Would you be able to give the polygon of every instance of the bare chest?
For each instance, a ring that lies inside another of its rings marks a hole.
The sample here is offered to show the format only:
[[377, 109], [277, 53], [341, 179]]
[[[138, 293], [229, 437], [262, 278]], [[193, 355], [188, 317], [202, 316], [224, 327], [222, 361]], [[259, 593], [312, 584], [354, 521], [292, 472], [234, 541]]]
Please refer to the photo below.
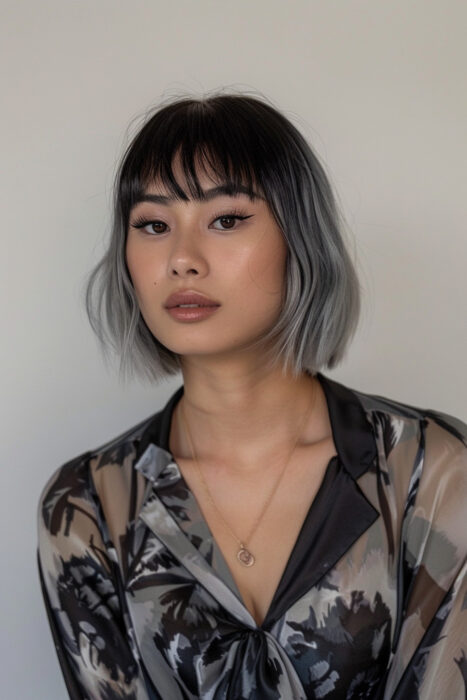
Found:
[[[268, 478], [256, 483], [221, 480], [217, 482], [208, 481], [215, 507], [191, 462], [182, 459], [178, 462], [187, 483], [195, 497], [212, 534], [230, 570], [245, 605], [260, 626], [265, 618], [305, 519], [322, 481], [329, 461], [336, 453], [334, 442], [330, 438], [312, 446], [303, 448], [288, 470], [259, 522], [258, 517], [275, 485]], [[247, 567], [241, 564], [237, 557], [239, 546], [238, 540], [242, 540], [255, 559], [255, 564]]]

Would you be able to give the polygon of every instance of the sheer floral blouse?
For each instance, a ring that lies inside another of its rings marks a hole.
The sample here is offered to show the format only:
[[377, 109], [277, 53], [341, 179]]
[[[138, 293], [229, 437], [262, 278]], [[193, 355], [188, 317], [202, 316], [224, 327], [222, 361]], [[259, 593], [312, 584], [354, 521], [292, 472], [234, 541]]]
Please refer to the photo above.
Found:
[[249, 612], [194, 497], [168, 447], [172, 413], [183, 392], [183, 384], [161, 410], [107, 444], [69, 461], [52, 474], [41, 494], [38, 509], [38, 555], [39, 577], [52, 635], [68, 693], [71, 699], [254, 700], [350, 699], [465, 700], [467, 674], [466, 500], [467, 488], [467, 425], [452, 416], [357, 391], [317, 374], [326, 397], [337, 454], [329, 462], [322, 484], [307, 514], [263, 623], [259, 627]]

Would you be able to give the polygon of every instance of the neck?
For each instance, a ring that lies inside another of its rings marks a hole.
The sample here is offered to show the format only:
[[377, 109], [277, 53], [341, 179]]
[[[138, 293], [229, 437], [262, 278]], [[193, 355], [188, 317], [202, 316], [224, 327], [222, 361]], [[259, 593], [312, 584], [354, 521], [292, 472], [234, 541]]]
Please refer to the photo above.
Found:
[[309, 424], [303, 437], [311, 442], [327, 431], [321, 416], [322, 391], [318, 380], [305, 373], [296, 378], [282, 372], [282, 368], [266, 369], [259, 367], [254, 370], [237, 367], [216, 371], [199, 364], [191, 362], [183, 365], [184, 395], [174, 413], [171, 449], [175, 456], [186, 459], [193, 457], [180, 412], [181, 407], [188, 424], [197, 458], [200, 462], [215, 462], [230, 465], [238, 472], [251, 472], [269, 456], [276, 461], [281, 459], [297, 438], [297, 430], [310, 407], [311, 401], [315, 400]]

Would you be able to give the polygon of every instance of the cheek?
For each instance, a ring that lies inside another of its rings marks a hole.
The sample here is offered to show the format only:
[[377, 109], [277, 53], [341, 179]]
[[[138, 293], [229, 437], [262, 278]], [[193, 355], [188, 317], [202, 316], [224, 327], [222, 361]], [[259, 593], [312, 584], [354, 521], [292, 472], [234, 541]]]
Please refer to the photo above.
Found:
[[145, 252], [142, 246], [138, 246], [130, 241], [126, 245], [126, 249], [125, 253], [127, 266], [130, 277], [137, 296], [141, 298], [145, 291], [149, 288], [155, 279], [154, 267], [151, 258]]
[[131, 239], [128, 235], [125, 245], [125, 259], [126, 263], [130, 276], [133, 280], [136, 270], [137, 266], [136, 265], [136, 252], [134, 247], [131, 242]]
[[252, 253], [249, 266], [252, 281], [258, 283], [264, 291], [270, 294], [280, 294], [283, 287], [285, 276], [285, 265], [287, 253], [287, 247], [281, 233], [272, 239], [268, 236], [262, 236]]

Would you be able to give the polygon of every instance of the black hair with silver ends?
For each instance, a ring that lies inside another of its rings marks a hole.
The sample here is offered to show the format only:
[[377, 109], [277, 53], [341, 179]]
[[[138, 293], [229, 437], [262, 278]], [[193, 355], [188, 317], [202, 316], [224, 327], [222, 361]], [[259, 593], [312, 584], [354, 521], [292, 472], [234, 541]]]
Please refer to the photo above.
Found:
[[[329, 180], [315, 153], [297, 128], [263, 96], [218, 92], [205, 97], [182, 96], [159, 105], [148, 117], [126, 150], [118, 167], [114, 182], [112, 230], [107, 251], [86, 280], [85, 302], [89, 320], [100, 341], [106, 357], [110, 347], [120, 358], [120, 375], [136, 374], [157, 382], [181, 371], [181, 357], [164, 346], [150, 331], [141, 314], [126, 262], [125, 251], [130, 211], [150, 182], [161, 182], [178, 199], [203, 198], [197, 175], [200, 166], [225, 181], [259, 190], [264, 197], [287, 242], [286, 281], [281, 312], [274, 327], [252, 346], [264, 353], [265, 362], [280, 365], [296, 377], [305, 372], [314, 374], [324, 367], [331, 369], [341, 361], [358, 325], [360, 310], [360, 287], [355, 269], [343, 239], [343, 223]], [[174, 177], [172, 166], [176, 155], [180, 156], [189, 192], [185, 193]]]

